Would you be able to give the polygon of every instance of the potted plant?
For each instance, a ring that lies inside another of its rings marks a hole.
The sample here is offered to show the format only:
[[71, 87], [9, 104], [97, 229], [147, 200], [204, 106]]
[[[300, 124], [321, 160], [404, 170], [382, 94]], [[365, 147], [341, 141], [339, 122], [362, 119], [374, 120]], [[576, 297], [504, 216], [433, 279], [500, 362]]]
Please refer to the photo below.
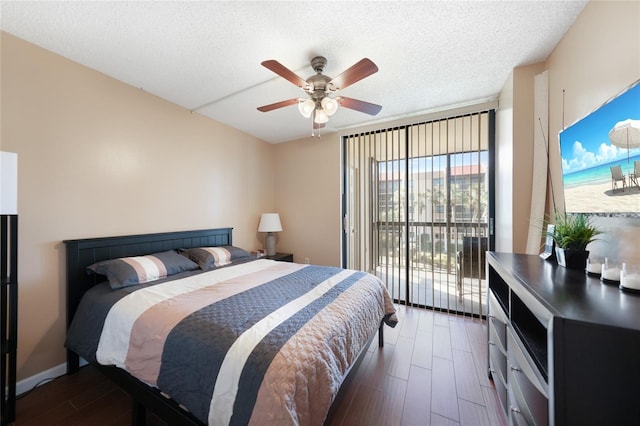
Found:
[[556, 256], [559, 265], [572, 269], [585, 269], [589, 253], [586, 249], [587, 245], [596, 239], [595, 237], [602, 233], [592, 222], [590, 216], [582, 213], [569, 215], [570, 214], [556, 212], [555, 217], [555, 228], [547, 234], [553, 239], [556, 245]]

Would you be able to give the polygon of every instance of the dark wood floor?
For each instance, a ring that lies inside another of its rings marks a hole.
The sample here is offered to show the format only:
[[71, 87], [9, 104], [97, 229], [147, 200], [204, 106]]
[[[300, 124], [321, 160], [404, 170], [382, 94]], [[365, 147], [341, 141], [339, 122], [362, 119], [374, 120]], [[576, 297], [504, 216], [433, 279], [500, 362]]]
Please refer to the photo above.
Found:
[[[479, 320], [401, 306], [398, 313], [400, 324], [394, 329], [385, 328], [385, 348], [378, 350], [376, 338], [356, 374], [334, 408], [334, 415], [329, 425], [452, 425], [495, 426], [506, 425], [505, 417], [501, 415], [493, 385], [487, 378], [486, 330], [485, 323]], [[90, 365], [73, 376], [64, 376], [37, 388], [19, 399], [17, 405], [17, 426], [30, 425], [130, 425], [131, 410], [129, 397]], [[154, 426], [167, 424], [149, 413], [147, 424]]]

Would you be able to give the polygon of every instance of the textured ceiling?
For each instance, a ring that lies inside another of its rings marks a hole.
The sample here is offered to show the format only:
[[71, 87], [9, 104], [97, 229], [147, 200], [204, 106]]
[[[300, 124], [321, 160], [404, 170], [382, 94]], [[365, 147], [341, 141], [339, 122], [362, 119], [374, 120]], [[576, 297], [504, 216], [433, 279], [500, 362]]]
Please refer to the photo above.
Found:
[[295, 105], [266, 113], [255, 110], [259, 106], [305, 95], [300, 89], [260, 65], [263, 60], [275, 59], [305, 79], [314, 73], [309, 64], [311, 57], [321, 55], [329, 59], [324, 74], [334, 77], [366, 56], [379, 66], [379, 72], [347, 88], [339, 94], [382, 105], [382, 111], [375, 117], [343, 108], [332, 116], [323, 133], [342, 130], [368, 123], [392, 120], [456, 105], [496, 98], [513, 68], [545, 60], [585, 6], [587, 1], [529, 1], [321, 2], [20, 2], [1, 1], [0, 8], [2, 30], [131, 85], [272, 143], [308, 137], [311, 132], [311, 120], [302, 118]]

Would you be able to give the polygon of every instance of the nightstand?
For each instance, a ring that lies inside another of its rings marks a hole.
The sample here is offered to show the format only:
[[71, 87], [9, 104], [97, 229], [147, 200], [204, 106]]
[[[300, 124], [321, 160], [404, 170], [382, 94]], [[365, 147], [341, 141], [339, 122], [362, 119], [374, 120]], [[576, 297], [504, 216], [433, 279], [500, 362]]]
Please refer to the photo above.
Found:
[[269, 259], [278, 261], [289, 262], [293, 262], [293, 254], [289, 253], [276, 253], [275, 255], [269, 256], [264, 256], [265, 259]]

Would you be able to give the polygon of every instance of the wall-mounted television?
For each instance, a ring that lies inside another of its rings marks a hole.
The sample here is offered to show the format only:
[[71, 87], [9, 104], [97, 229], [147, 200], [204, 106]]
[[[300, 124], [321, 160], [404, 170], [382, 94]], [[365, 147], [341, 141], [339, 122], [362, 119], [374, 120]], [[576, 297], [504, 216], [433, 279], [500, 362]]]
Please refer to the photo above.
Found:
[[565, 204], [565, 212], [570, 213], [596, 213], [626, 216], [640, 216], [640, 176], [634, 174], [635, 162], [640, 168], [640, 79], [591, 113], [559, 133]]

